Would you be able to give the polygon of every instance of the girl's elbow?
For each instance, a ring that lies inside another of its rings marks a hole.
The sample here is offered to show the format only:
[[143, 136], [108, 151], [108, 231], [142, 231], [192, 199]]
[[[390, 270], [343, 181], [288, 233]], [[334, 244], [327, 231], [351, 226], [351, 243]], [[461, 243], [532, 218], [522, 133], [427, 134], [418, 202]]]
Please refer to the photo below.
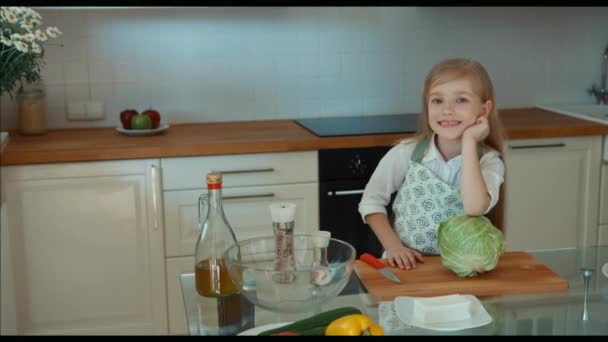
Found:
[[468, 216], [479, 216], [484, 215], [490, 204], [490, 199], [491, 201], [489, 194], [485, 197], [479, 198], [464, 198], [463, 200], [464, 214]]
[[483, 215], [485, 211], [481, 210], [476, 210], [472, 209], [466, 210], [466, 208], [464, 214], [467, 216], [479, 216]]
[[464, 214], [468, 216], [479, 216], [484, 215], [489, 204], [490, 203], [480, 203], [476, 205], [464, 205]]

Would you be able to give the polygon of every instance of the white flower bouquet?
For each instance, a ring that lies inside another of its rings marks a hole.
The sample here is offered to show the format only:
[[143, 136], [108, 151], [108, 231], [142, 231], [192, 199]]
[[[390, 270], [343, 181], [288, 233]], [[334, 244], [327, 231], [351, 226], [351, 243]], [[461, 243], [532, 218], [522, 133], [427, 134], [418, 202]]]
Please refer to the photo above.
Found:
[[42, 17], [35, 11], [29, 8], [21, 7], [0, 7], [0, 95], [6, 92], [12, 95], [18, 81], [19, 83], [19, 90], [23, 90], [23, 82], [32, 83], [40, 81], [40, 69], [44, 62], [43, 57], [44, 53], [43, 44], [51, 38], [55, 38], [62, 33], [57, 27], [39, 28], [42, 23]]

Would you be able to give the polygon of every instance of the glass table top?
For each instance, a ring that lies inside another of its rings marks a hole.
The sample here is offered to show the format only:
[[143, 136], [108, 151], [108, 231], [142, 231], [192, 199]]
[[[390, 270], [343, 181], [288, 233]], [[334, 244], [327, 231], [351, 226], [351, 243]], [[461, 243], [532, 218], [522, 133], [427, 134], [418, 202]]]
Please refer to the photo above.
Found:
[[[530, 251], [527, 252], [568, 281], [569, 287], [566, 291], [558, 291], [503, 295], [478, 298], [493, 320], [489, 324], [474, 328], [448, 332], [406, 326], [396, 330], [385, 329], [385, 335], [432, 335], [436, 334], [453, 335], [608, 335], [608, 273], [608, 246]], [[354, 272], [349, 282], [340, 295], [323, 305], [322, 311], [345, 306], [352, 306], [379, 323], [379, 303], [370, 296]], [[180, 274], [180, 280], [190, 335], [204, 335], [208, 333], [198, 324], [205, 311], [204, 302], [196, 292], [193, 273]], [[312, 312], [308, 313], [290, 314], [271, 312], [255, 306], [254, 323], [255, 327], [276, 323], [291, 322], [311, 316]], [[593, 270], [588, 286], [587, 301], [587, 319], [583, 321], [584, 297], [584, 283], [581, 268], [588, 268]]]

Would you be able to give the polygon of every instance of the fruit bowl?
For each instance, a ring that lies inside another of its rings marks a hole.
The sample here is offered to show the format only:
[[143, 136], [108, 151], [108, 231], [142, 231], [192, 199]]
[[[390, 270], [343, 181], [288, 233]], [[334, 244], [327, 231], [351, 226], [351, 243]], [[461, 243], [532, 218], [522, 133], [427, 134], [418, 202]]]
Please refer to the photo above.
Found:
[[236, 286], [249, 301], [264, 309], [276, 312], [293, 313], [310, 311], [319, 313], [321, 304], [327, 302], [337, 296], [346, 285], [352, 273], [356, 255], [354, 247], [348, 243], [337, 239], [312, 235], [294, 234], [294, 247], [295, 271], [285, 271], [275, 270], [275, 236], [268, 236], [244, 240], [237, 243], [228, 248], [224, 255], [229, 274]]
[[161, 123], [158, 128], [154, 129], [123, 129], [125, 128], [119, 126], [115, 128], [117, 131], [125, 135], [132, 136], [145, 136], [158, 134], [168, 129], [169, 125], [167, 124]]

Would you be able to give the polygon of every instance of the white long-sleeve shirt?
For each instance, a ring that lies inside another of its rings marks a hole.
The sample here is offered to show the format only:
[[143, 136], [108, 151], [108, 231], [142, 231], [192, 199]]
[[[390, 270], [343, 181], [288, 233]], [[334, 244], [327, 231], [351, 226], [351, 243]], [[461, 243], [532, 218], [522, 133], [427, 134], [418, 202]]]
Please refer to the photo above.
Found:
[[[382, 213], [387, 214], [386, 207], [390, 201], [391, 194], [398, 191], [405, 179], [410, 163], [410, 159], [417, 142], [400, 143], [389, 150], [379, 163], [366, 186], [358, 208], [364, 222], [366, 223], [365, 216], [372, 213]], [[441, 180], [452, 185], [460, 186], [461, 178], [462, 155], [458, 155], [446, 162], [439, 152], [435, 144], [434, 134], [429, 148], [421, 163], [435, 174]], [[504, 180], [504, 164], [497, 151], [492, 150], [483, 154], [480, 160], [481, 172], [491, 199], [486, 214], [498, 203], [500, 186]]]

